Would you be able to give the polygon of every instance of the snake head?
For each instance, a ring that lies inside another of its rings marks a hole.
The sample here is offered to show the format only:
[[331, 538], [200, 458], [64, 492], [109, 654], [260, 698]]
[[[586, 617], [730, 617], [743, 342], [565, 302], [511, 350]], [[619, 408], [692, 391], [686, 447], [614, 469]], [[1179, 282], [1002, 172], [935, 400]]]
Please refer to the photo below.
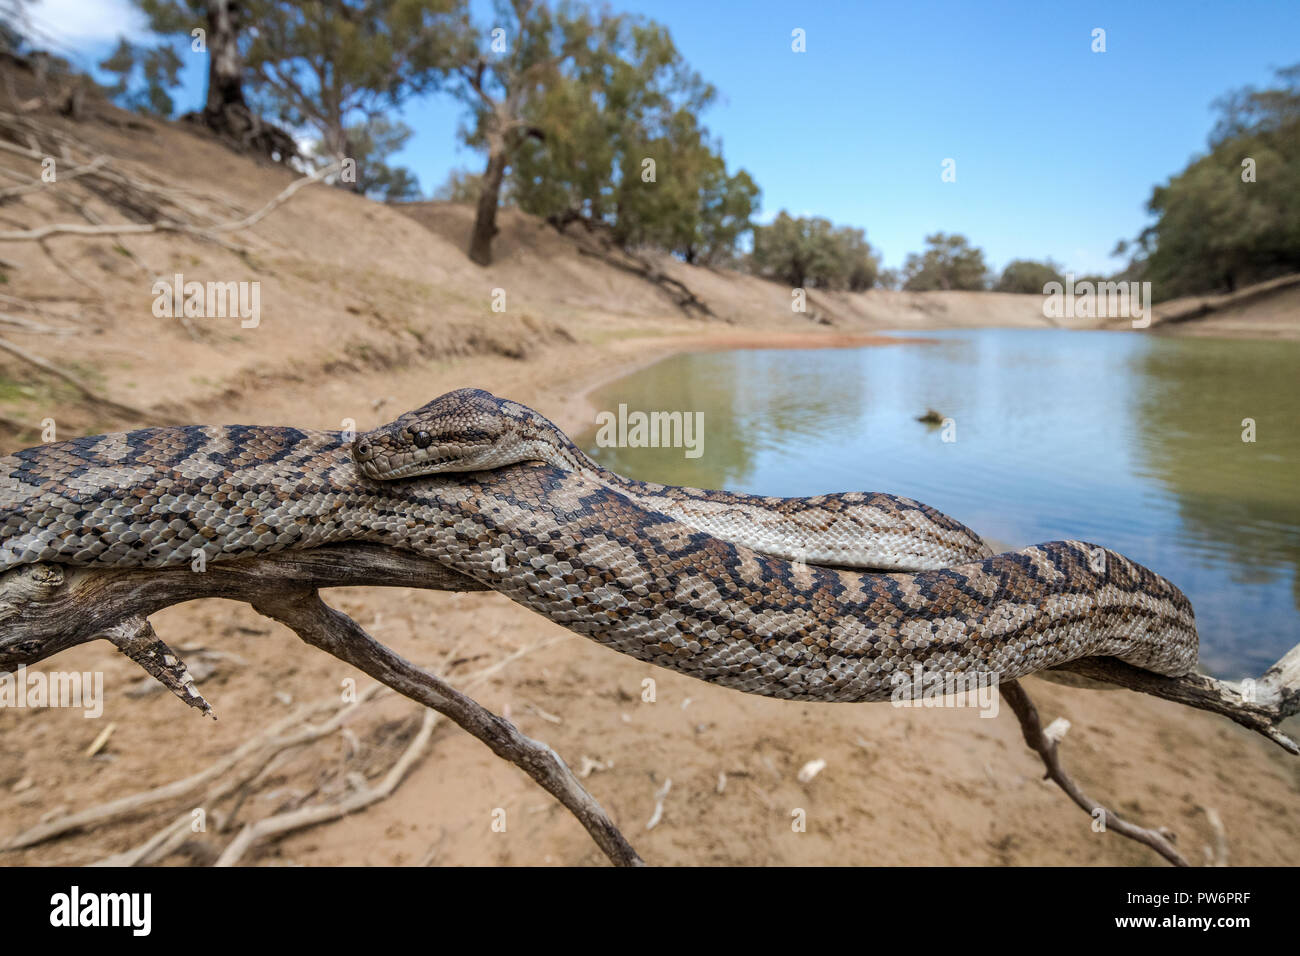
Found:
[[500, 399], [488, 392], [478, 389], [466, 388], [449, 392], [383, 426], [357, 436], [352, 445], [353, 456], [362, 472], [371, 479], [390, 480], [440, 473], [487, 470], [535, 458], [526, 439], [529, 417], [546, 421], [526, 407]]

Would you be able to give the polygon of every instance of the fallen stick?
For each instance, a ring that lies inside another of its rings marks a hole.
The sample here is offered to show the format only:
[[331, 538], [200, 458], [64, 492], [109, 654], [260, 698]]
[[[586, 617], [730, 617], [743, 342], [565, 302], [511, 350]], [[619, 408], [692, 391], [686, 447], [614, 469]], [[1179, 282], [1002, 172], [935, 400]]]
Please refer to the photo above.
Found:
[[259, 820], [246, 825], [220, 856], [214, 866], [225, 867], [234, 865], [254, 844], [271, 836], [329, 821], [364, 808], [391, 795], [414, 763], [423, 753], [428, 744], [439, 715], [435, 711], [426, 709], [418, 733], [378, 786], [356, 789], [342, 801], [305, 807]]
[[260, 209], [239, 220], [205, 227], [198, 226], [173, 220], [162, 220], [150, 223], [83, 224], [75, 223], [55, 223], [28, 230], [0, 232], [0, 241], [38, 241], [57, 235], [103, 236], [114, 235], [135, 235], [162, 232], [175, 232], [193, 235], [201, 238], [212, 239], [223, 233], [238, 231], [254, 225], [289, 199], [302, 188], [318, 181], [339, 170], [339, 164], [331, 164], [296, 180]]
[[1059, 786], [1075, 803], [1096, 819], [1098, 813], [1106, 831], [1113, 831], [1127, 838], [1146, 845], [1177, 866], [1190, 866], [1188, 862], [1173, 845], [1171, 833], [1167, 830], [1150, 829], [1134, 824], [1112, 809], [1105, 807], [1088, 797], [1064, 769], [1059, 757], [1059, 741], [1052, 735], [1044, 731], [1035, 705], [1017, 680], [1000, 683], [1000, 691], [1020, 722], [1023, 737], [1028, 747], [1040, 756], [1046, 769], [1046, 776]]

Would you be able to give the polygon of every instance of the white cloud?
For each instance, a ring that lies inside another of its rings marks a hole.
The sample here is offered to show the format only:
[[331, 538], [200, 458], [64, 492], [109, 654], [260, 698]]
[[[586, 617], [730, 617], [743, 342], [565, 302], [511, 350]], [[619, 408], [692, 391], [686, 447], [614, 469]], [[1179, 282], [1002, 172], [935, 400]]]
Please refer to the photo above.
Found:
[[57, 51], [66, 50], [81, 53], [114, 41], [123, 35], [134, 40], [147, 31], [147, 24], [142, 12], [129, 0], [37, 0], [29, 8], [34, 47], [48, 46]]

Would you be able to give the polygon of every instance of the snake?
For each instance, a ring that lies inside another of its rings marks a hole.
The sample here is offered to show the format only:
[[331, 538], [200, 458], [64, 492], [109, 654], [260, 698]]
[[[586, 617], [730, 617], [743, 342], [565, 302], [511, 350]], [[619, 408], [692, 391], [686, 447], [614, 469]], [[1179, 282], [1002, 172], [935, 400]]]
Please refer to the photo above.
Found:
[[91, 567], [170, 568], [354, 541], [375, 542], [434, 560], [583, 636], [625, 655], [718, 685], [773, 698], [828, 702], [897, 700], [900, 683], [922, 677], [1011, 680], [1091, 657], [1113, 658], [1162, 675], [1181, 676], [1196, 669], [1198, 640], [1191, 602], [1173, 583], [1115, 551], [1081, 540], [1058, 540], [998, 554], [962, 523], [912, 499], [866, 491], [788, 499], [676, 487], [628, 479], [598, 465], [541, 413], [478, 389], [457, 389], [364, 434], [254, 425], [163, 426], [48, 443], [0, 458], [0, 571], [37, 562]]

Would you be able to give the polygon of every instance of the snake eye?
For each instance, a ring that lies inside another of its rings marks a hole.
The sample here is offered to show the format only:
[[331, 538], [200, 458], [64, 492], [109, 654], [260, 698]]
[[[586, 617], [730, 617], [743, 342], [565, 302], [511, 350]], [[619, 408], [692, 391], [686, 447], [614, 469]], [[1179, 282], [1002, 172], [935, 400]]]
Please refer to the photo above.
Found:
[[414, 442], [417, 447], [423, 449], [428, 447], [432, 442], [432, 436], [426, 431], [419, 431], [414, 436]]

